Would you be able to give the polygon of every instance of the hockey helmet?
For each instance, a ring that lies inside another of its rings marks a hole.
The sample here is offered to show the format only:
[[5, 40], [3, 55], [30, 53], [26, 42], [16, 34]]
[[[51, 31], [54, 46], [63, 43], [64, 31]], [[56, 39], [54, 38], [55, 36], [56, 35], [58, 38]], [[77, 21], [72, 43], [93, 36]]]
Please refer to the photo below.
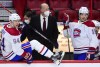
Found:
[[19, 15], [17, 13], [13, 13], [9, 15], [9, 21], [20, 20], [21, 19]]
[[79, 9], [79, 13], [87, 13], [88, 15], [89, 11], [87, 7], [82, 7]]

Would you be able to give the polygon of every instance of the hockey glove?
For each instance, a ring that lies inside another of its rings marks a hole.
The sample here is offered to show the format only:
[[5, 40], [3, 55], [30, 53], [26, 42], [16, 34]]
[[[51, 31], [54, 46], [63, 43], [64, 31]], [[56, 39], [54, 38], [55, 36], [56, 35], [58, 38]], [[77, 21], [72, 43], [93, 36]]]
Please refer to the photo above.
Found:
[[32, 61], [32, 53], [31, 55], [28, 51], [27, 53], [25, 52], [21, 55], [27, 60], [25, 61], [29, 64], [32, 63], [33, 59]]
[[68, 28], [69, 20], [69, 15], [65, 13], [64, 12], [63, 21], [64, 29], [67, 29]]
[[68, 24], [69, 20], [69, 15], [65, 13], [64, 12], [63, 18], [63, 22], [64, 24]]

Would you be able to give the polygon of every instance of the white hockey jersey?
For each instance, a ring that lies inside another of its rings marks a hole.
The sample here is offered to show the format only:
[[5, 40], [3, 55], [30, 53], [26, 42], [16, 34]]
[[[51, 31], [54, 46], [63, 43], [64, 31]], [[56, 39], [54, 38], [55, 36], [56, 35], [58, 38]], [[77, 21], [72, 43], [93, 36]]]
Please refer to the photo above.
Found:
[[[77, 54], [83, 53], [87, 52], [89, 47], [92, 47], [97, 48], [97, 47], [99, 44], [95, 31], [95, 24], [91, 21], [82, 22], [78, 21], [74, 21], [76, 22], [70, 22], [69, 24], [68, 33], [70, 36], [72, 40], [72, 42], [74, 49], [74, 53]], [[67, 31], [66, 30], [68, 29], [64, 29], [63, 32], [64, 32], [64, 36], [67, 36]]]
[[2, 32], [2, 43], [1, 47], [2, 53], [4, 58], [7, 59], [11, 60], [13, 58], [17, 55], [19, 55], [19, 56], [23, 54], [24, 51], [21, 47], [21, 43], [20, 38], [21, 34], [20, 31], [15, 28], [11, 28], [7, 26], [10, 24], [8, 24], [4, 26]]

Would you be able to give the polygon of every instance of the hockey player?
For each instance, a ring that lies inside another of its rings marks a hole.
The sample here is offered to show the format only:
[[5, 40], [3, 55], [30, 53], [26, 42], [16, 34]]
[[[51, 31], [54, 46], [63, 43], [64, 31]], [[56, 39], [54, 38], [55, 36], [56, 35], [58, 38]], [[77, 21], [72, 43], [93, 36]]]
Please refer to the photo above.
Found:
[[[97, 53], [95, 55], [95, 59], [93, 60], [100, 60], [100, 28], [99, 26], [97, 36], [99, 41], [99, 45], [97, 49]], [[100, 23], [100, 22], [99, 21], [99, 23]]]
[[[93, 21], [87, 19], [89, 14], [89, 12], [87, 8], [88, 7], [81, 7], [79, 10], [79, 20], [78, 21], [70, 22], [66, 21], [63, 32], [64, 32], [64, 36], [68, 36], [66, 35], [69, 34], [71, 38], [74, 49], [74, 60], [80, 60], [93, 59], [94, 58], [94, 54], [96, 49], [99, 44], [98, 45], [98, 41], [95, 31], [95, 25]], [[67, 20], [69, 17], [66, 13], [65, 16], [64, 20]]]
[[[62, 55], [61, 51], [59, 54], [53, 54], [53, 52], [52, 52], [46, 47], [36, 40], [33, 40], [29, 42], [22, 44], [21, 43], [20, 38], [21, 34], [19, 30], [18, 29], [19, 24], [20, 20], [20, 16], [18, 14], [14, 13], [9, 16], [9, 21], [10, 23], [5, 25], [3, 28], [2, 33], [2, 44], [1, 48], [3, 56], [6, 60], [11, 61], [19, 61], [23, 59], [23, 58], [26, 59], [27, 62], [30, 63], [32, 62], [32, 55], [31, 54], [33, 49], [34, 51], [34, 48], [37, 52], [46, 57], [50, 58], [55, 62], [59, 59], [60, 60], [62, 58], [61, 54]], [[59, 63], [59, 62], [58, 60], [58, 65]]]

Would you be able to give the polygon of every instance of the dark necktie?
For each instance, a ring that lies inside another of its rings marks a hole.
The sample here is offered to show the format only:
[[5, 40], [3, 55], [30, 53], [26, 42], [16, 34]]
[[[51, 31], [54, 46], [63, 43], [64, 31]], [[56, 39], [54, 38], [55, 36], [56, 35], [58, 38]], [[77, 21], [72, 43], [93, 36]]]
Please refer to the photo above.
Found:
[[46, 21], [44, 17], [43, 20], [44, 18], [43, 25], [43, 31], [46, 31]]

